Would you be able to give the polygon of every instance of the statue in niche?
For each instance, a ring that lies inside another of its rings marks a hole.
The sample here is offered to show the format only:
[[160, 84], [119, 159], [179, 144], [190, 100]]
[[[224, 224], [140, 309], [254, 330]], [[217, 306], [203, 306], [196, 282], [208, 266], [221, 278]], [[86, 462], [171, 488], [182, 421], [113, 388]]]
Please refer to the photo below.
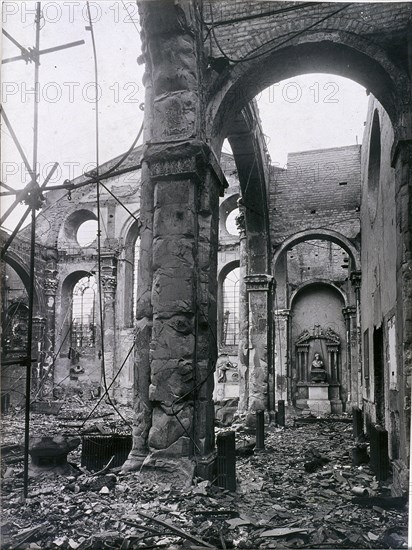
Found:
[[317, 351], [314, 355], [314, 360], [312, 361], [311, 368], [310, 376], [311, 382], [326, 382], [326, 371], [322, 360], [320, 355]]

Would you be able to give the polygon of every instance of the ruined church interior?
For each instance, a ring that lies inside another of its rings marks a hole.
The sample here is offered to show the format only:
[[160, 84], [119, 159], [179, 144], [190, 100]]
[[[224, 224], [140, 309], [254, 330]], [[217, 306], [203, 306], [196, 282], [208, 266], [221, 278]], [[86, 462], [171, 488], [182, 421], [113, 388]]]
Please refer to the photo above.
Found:
[[[408, 528], [411, 412], [412, 310], [412, 4], [408, 2], [355, 3], [224, 0], [117, 0], [110, 2], [3, 2], [2, 71], [1, 283], [2, 549], [112, 549], [411, 548], [412, 534]], [[348, 121], [359, 94], [356, 132]], [[321, 120], [311, 125], [310, 113], [319, 108]]]

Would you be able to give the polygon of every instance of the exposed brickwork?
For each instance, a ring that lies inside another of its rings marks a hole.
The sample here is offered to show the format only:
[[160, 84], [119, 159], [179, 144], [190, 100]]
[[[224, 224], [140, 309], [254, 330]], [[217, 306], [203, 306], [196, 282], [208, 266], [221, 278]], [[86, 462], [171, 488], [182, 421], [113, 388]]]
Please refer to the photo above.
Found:
[[[317, 3], [291, 11], [286, 11], [265, 17], [236, 21], [241, 18], [264, 14], [291, 7], [300, 7], [298, 2], [251, 2], [247, 0], [231, 2], [213, 2], [204, 4], [204, 16], [207, 23], [214, 23], [216, 36], [222, 48], [228, 56], [237, 59], [243, 56], [251, 54], [259, 47], [271, 40], [273, 45], [290, 37], [340, 9], [344, 7], [343, 3], [332, 3], [325, 2]], [[393, 3], [381, 4], [354, 3], [342, 11], [320, 23], [313, 28], [317, 31], [328, 31], [332, 29], [344, 29], [356, 35], [364, 35], [373, 38], [374, 43], [385, 46], [390, 32], [406, 26], [412, 19], [412, 9], [409, 3], [398, 3], [395, 10]], [[215, 43], [211, 52], [213, 56], [218, 57], [222, 55]], [[222, 25], [222, 22], [234, 20], [232, 24]], [[212, 17], [210, 10], [212, 5]]]
[[309, 228], [327, 228], [335, 230], [352, 239], [356, 238], [360, 230], [359, 206], [360, 202], [360, 146], [351, 146], [294, 153], [288, 154], [288, 170], [273, 172], [269, 200], [270, 213], [273, 220], [272, 229], [272, 245], [279, 244], [290, 235]]
[[329, 241], [312, 240], [304, 242], [296, 245], [287, 252], [288, 264], [288, 280], [295, 288], [303, 283], [313, 280], [326, 280], [337, 283], [342, 283], [347, 279], [349, 260], [347, 252], [337, 245]]

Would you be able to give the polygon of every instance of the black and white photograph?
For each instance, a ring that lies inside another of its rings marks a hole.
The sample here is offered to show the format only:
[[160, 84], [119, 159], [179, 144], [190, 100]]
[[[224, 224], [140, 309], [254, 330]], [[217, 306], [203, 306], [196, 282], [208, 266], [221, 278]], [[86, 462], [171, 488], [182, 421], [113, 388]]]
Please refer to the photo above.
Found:
[[1, 408], [1, 550], [412, 549], [411, 418], [412, 378], [412, 1], [164, 0], [3, 0], [1, 4], [0, 210]]

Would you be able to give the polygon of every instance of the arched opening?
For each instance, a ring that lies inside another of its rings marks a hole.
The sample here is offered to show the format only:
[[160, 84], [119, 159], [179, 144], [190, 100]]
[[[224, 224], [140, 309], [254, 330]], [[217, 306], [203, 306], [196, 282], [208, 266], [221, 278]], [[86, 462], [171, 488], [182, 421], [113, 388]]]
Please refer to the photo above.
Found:
[[381, 132], [378, 111], [375, 109], [373, 117], [369, 149], [368, 176], [368, 204], [369, 214], [371, 221], [374, 219], [376, 214], [379, 189], [381, 166]]
[[80, 278], [73, 288], [72, 296], [71, 332], [70, 337], [72, 352], [84, 351], [88, 348], [94, 348], [96, 341], [96, 329], [97, 325], [96, 318], [96, 297], [97, 285], [95, 277], [91, 275]]
[[71, 363], [76, 362], [79, 358], [79, 353], [94, 354], [99, 337], [99, 332], [97, 328], [99, 316], [98, 312], [97, 285], [94, 272], [83, 271], [75, 271], [68, 275], [62, 283], [61, 290], [56, 306], [58, 313], [56, 317], [56, 346], [60, 351], [60, 358], [69, 358]]
[[233, 261], [226, 265], [221, 271], [219, 277], [219, 295], [218, 322], [220, 338], [219, 345], [220, 350], [237, 353], [237, 347], [239, 339], [239, 261]]
[[96, 239], [97, 234], [98, 226], [97, 220], [93, 219], [89, 219], [89, 220], [82, 222], [79, 226], [76, 232], [76, 239], [78, 243], [82, 248], [90, 246]]
[[297, 408], [303, 410], [307, 409], [312, 413], [317, 415], [342, 412], [346, 402], [349, 386], [346, 351], [346, 326], [342, 311], [345, 303], [340, 292], [331, 285], [324, 283], [314, 282], [303, 287], [295, 296], [291, 305], [290, 318], [291, 327], [290, 336], [291, 380], [290, 379], [292, 401]]
[[70, 273], [63, 281], [56, 305], [57, 314], [56, 319], [56, 349], [59, 350], [55, 363], [54, 380], [57, 388], [62, 387], [67, 392], [84, 392], [96, 391], [100, 384], [101, 372], [101, 343], [98, 287], [95, 272], [82, 270]]
[[226, 218], [226, 229], [229, 234], [234, 236], [238, 236], [239, 235], [239, 231], [237, 227], [236, 220], [236, 219], [239, 215], [239, 208], [236, 208], [230, 212], [229, 213]]
[[97, 218], [94, 212], [81, 207], [67, 216], [63, 223], [59, 233], [59, 248], [70, 251], [73, 250], [77, 252], [79, 248], [87, 248], [92, 246], [97, 237]]
[[127, 232], [123, 254], [119, 261], [123, 265], [124, 281], [124, 288], [131, 290], [132, 296], [126, 290], [123, 295], [124, 299], [123, 308], [123, 319], [124, 327], [133, 327], [135, 322], [138, 296], [138, 277], [140, 254], [140, 241], [139, 222], [135, 220]]
[[[28, 295], [25, 284], [18, 272], [7, 262], [2, 265], [1, 283], [2, 281], [1, 296], [1, 353], [2, 357], [1, 374], [1, 387], [2, 413], [7, 412], [10, 407], [24, 403], [26, 372], [26, 366], [18, 363], [13, 364], [13, 360], [18, 360], [27, 356], [27, 346], [29, 315], [28, 304]], [[25, 274], [24, 270], [20, 267], [20, 273]], [[38, 341], [41, 346], [42, 341]]]
[[[311, 229], [293, 234], [282, 242], [282, 244], [277, 248], [273, 258], [273, 267], [275, 275], [277, 271], [277, 264], [281, 256], [286, 252], [290, 251], [291, 248], [301, 243], [308, 241], [327, 241], [335, 244], [342, 249], [342, 256], [344, 252], [346, 255], [342, 257], [342, 262], [345, 258], [349, 261], [345, 261], [352, 270], [360, 270], [360, 265], [359, 252], [353, 243], [344, 235], [330, 229]], [[317, 247], [317, 242], [313, 242], [313, 246]], [[323, 247], [326, 245], [318, 243]]]
[[252, 99], [269, 86], [286, 79], [309, 73], [326, 73], [345, 77], [358, 83], [372, 92], [385, 108], [394, 123], [396, 119], [396, 92], [398, 83], [407, 81], [406, 76], [393, 65], [383, 51], [378, 51], [375, 46], [342, 31], [329, 30], [328, 32], [313, 32], [297, 38], [283, 48], [270, 48], [256, 60], [248, 62], [238, 63], [223, 70], [219, 76], [214, 95], [214, 101], [210, 103], [210, 119], [213, 123], [214, 150], [219, 151], [233, 119]]

